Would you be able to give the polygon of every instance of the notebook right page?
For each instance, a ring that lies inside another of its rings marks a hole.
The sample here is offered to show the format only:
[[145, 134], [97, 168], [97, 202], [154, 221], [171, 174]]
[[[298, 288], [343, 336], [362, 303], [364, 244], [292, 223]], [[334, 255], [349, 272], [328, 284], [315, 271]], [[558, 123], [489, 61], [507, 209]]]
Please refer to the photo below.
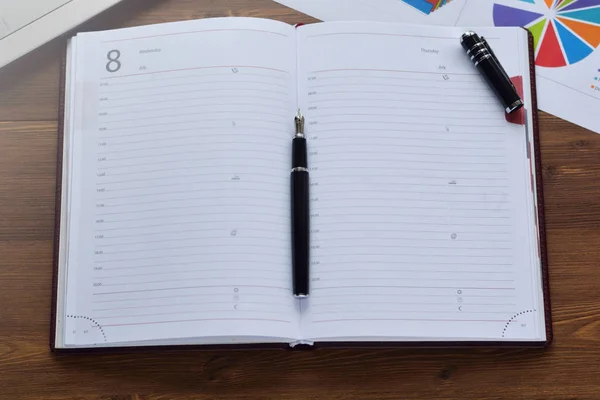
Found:
[[[299, 27], [299, 104], [306, 115], [311, 179], [311, 292], [301, 325], [305, 338], [320, 341], [351, 340], [435, 340], [500, 340], [541, 341], [545, 339], [543, 301], [532, 178], [528, 146], [528, 127], [506, 123], [503, 108], [460, 46], [459, 37], [465, 30], [454, 28], [413, 27], [378, 23], [326, 23]], [[485, 36], [511, 76], [529, 74], [527, 38], [524, 30], [509, 28], [477, 31]], [[529, 89], [524, 100], [531, 105]]]

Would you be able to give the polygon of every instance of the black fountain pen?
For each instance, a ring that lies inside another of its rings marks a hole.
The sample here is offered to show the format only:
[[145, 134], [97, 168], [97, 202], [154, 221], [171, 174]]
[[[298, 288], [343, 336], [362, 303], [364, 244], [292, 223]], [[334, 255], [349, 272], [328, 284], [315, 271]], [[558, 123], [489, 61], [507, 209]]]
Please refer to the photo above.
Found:
[[304, 133], [305, 118], [299, 110], [295, 120], [295, 135], [293, 140], [292, 151], [291, 192], [291, 203], [292, 255], [293, 293], [297, 298], [307, 297], [309, 293], [309, 221], [310, 217], [309, 210], [309, 176], [307, 158], [307, 142]]

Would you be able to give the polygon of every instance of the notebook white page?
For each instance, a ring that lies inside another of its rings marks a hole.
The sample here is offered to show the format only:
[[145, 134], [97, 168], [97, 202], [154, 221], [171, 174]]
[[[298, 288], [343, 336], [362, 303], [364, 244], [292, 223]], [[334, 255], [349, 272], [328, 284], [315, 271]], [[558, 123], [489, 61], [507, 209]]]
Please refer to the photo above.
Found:
[[[545, 335], [539, 259], [526, 127], [506, 123], [502, 108], [457, 41], [464, 30], [452, 28], [411, 27], [377, 23], [343, 22], [310, 25], [299, 28], [299, 103], [306, 113], [311, 175], [311, 292], [302, 322], [303, 337], [315, 340], [544, 340]], [[515, 29], [481, 29], [510, 75], [529, 75], [526, 31]], [[531, 108], [530, 93], [524, 98]]]
[[69, 216], [66, 296], [59, 322], [64, 324], [64, 345], [69, 346], [211, 337], [220, 337], [219, 342], [257, 341], [289, 341], [299, 336], [297, 305], [291, 294], [289, 234], [289, 175], [290, 147], [296, 103], [296, 75], [295, 28], [275, 21], [247, 19], [211, 19], [79, 35], [73, 41], [71, 119], [67, 118], [68, 149], [72, 176], [68, 177]]

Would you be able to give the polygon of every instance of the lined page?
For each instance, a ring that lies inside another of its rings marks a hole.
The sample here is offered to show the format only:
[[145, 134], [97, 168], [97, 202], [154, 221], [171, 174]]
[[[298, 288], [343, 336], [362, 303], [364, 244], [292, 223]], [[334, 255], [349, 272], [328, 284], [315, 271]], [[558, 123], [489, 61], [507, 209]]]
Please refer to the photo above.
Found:
[[[428, 339], [504, 338], [506, 324], [515, 321], [515, 315], [527, 310], [534, 314], [540, 309], [539, 281], [534, 283], [537, 245], [535, 236], [526, 128], [506, 123], [502, 107], [461, 48], [458, 39], [462, 31], [361, 23], [336, 23], [302, 27], [299, 32], [299, 61], [300, 103], [307, 116], [311, 179], [311, 295], [302, 325], [305, 336], [315, 339], [397, 340], [401, 337]], [[486, 36], [512, 75], [526, 73], [525, 38], [518, 30], [492, 30]], [[539, 338], [540, 328], [535, 321], [526, 323], [523, 316], [516, 336], [525, 339]]]
[[289, 146], [296, 106], [295, 29], [275, 21], [211, 19], [77, 36], [77, 92], [73, 138], [72, 221], [67, 308], [67, 344], [90, 344], [79, 321], [103, 327], [103, 341], [116, 342], [219, 336], [240, 342], [242, 336], [298, 337], [298, 320], [291, 294], [289, 240]]

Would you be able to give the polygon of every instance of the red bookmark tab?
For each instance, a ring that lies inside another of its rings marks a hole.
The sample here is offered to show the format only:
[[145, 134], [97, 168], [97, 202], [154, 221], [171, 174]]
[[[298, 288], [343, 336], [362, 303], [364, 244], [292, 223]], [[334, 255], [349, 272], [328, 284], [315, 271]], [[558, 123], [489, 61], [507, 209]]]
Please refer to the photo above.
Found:
[[[524, 106], [520, 109], [510, 114], [506, 113], [505, 114], [506, 119], [508, 122], [520, 125], [525, 125], [525, 113], [526, 111]], [[523, 98], [524, 94], [523, 89], [523, 80], [522, 76], [511, 77], [511, 80], [517, 90], [520, 97]]]

